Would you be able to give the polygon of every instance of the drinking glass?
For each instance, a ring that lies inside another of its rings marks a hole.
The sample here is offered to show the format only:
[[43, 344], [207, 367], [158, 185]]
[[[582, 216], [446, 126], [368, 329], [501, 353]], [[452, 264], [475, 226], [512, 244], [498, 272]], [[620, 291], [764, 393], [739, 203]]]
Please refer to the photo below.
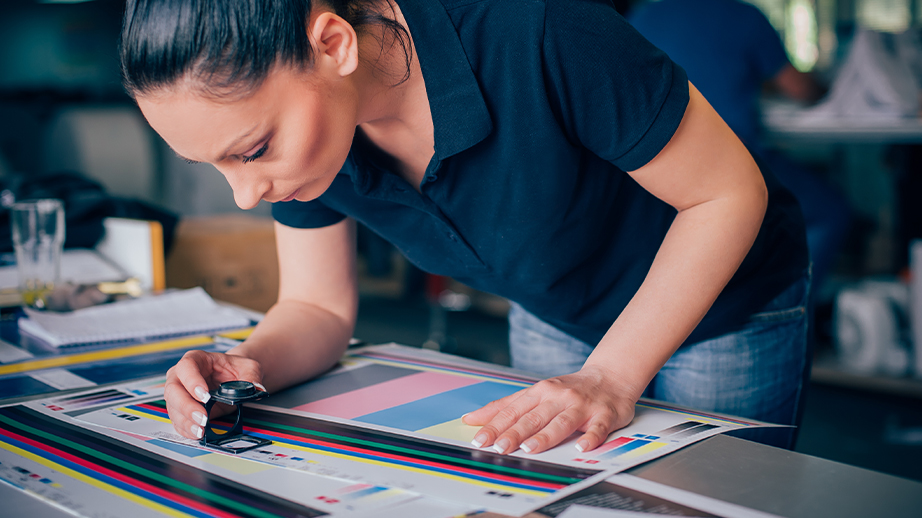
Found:
[[60, 264], [65, 236], [65, 220], [62, 200], [52, 199], [21, 200], [11, 206], [11, 220], [13, 243], [16, 256], [20, 290], [24, 303], [29, 306], [42, 309], [46, 307], [46, 298], [60, 278]]

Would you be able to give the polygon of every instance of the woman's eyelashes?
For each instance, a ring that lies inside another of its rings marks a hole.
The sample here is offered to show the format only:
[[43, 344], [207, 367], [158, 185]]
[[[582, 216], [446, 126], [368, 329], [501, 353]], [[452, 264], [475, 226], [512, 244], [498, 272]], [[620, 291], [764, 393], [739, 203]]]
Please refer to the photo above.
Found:
[[255, 160], [261, 157], [266, 153], [268, 146], [268, 142], [265, 144], [252, 154], [247, 156], [242, 156], [242, 162], [247, 163]]

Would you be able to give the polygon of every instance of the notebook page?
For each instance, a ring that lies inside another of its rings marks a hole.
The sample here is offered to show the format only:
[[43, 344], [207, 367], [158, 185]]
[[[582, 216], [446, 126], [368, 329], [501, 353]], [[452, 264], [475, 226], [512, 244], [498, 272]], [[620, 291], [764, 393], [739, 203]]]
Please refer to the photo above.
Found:
[[68, 313], [54, 313], [25, 309], [29, 319], [19, 319], [19, 329], [55, 347], [119, 341], [160, 338], [249, 326], [251, 322], [245, 315], [231, 308], [218, 305], [201, 287], [111, 303], [78, 310]]

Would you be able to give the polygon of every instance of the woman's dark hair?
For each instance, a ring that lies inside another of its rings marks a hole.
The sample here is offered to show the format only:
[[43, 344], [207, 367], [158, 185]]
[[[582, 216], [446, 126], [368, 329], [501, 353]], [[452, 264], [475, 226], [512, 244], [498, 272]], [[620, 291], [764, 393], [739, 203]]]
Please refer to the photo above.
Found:
[[[119, 51], [122, 77], [125, 88], [132, 97], [172, 85], [186, 76], [198, 81], [204, 93], [217, 96], [239, 93], [245, 94], [259, 87], [274, 65], [309, 67], [313, 62], [312, 49], [307, 38], [307, 26], [312, 6], [312, 0], [127, 0]], [[380, 39], [383, 53], [385, 45], [400, 45], [406, 58], [407, 72], [399, 82], [405, 81], [409, 76], [410, 51], [409, 34], [396, 20], [385, 15], [382, 9], [394, 13], [390, 0], [323, 0], [335, 13], [350, 23], [358, 34], [368, 33], [365, 28], [377, 25], [385, 30]]]

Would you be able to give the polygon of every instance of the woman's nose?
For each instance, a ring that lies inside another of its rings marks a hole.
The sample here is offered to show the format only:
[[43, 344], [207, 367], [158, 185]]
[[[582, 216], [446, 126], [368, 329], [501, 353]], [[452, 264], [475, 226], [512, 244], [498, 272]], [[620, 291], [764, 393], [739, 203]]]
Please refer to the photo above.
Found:
[[251, 171], [243, 172], [234, 171], [233, 168], [219, 168], [233, 190], [235, 202], [241, 209], [248, 210], [256, 207], [270, 187], [269, 183], [254, 177], [255, 176]]

